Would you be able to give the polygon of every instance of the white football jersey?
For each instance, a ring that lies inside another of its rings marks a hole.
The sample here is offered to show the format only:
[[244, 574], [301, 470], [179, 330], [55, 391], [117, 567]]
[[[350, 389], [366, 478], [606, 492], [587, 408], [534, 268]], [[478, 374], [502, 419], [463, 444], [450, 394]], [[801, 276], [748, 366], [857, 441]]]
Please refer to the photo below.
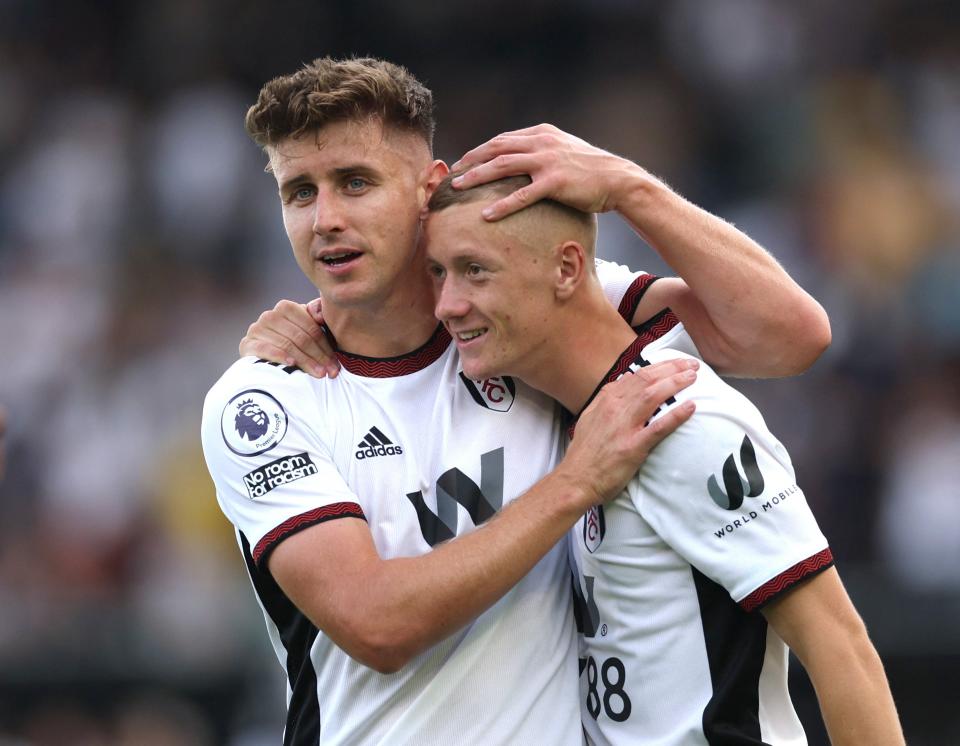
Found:
[[[566, 542], [562, 542], [496, 604], [461, 631], [421, 654], [395, 674], [383, 675], [353, 660], [310, 622], [283, 593], [266, 567], [269, 554], [287, 536], [323, 521], [352, 517], [366, 520], [381, 558], [418, 556], [440, 542], [472, 530], [554, 468], [561, 456], [562, 432], [557, 405], [546, 396], [507, 376], [475, 382], [462, 375], [456, 348], [440, 326], [422, 348], [398, 358], [374, 359], [339, 353], [342, 369], [337, 379], [315, 379], [298, 370], [248, 358], [237, 361], [211, 389], [204, 404], [202, 441], [220, 506], [234, 525], [276, 654], [288, 675], [288, 714], [284, 744], [581, 744], [583, 739], [578, 703], [577, 658]], [[637, 287], [650, 279], [605, 262], [598, 269], [609, 299], [618, 306]]]
[[[596, 744], [652, 744], [682, 746], [714, 743], [799, 744], [807, 743], [787, 689], [788, 648], [757, 610], [780, 593], [832, 565], [832, 555], [796, 481], [790, 458], [753, 404], [701, 363], [696, 382], [662, 407], [691, 398], [698, 406], [692, 418], [659, 444], [620, 496], [607, 505], [590, 510], [570, 533], [576, 570], [577, 622], [581, 637], [581, 709], [589, 741]], [[606, 382], [641, 366], [680, 356], [698, 356], [691, 340], [672, 312], [664, 311], [644, 327], [607, 376]]]

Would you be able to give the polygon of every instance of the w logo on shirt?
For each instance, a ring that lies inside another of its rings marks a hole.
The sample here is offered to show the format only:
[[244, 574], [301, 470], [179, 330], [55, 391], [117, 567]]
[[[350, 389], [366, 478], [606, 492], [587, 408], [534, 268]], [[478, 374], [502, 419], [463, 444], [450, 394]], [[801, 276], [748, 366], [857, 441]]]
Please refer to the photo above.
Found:
[[481, 474], [479, 487], [472, 479], [457, 468], [453, 468], [445, 472], [437, 479], [436, 488], [437, 514], [426, 505], [421, 490], [406, 495], [416, 510], [422, 534], [426, 542], [432, 546], [452, 538], [458, 534], [458, 504], [466, 509], [474, 525], [479, 525], [490, 518], [502, 507], [504, 476], [504, 450], [502, 447], [481, 455]]
[[740, 448], [740, 459], [743, 470], [743, 475], [739, 472], [733, 453], [725, 460], [722, 471], [725, 492], [719, 487], [715, 474], [709, 477], [707, 486], [710, 496], [719, 507], [729, 510], [736, 510], [742, 505], [744, 496], [753, 498], [762, 494], [764, 487], [764, 479], [758, 465], [754, 447], [749, 437], [745, 435]]

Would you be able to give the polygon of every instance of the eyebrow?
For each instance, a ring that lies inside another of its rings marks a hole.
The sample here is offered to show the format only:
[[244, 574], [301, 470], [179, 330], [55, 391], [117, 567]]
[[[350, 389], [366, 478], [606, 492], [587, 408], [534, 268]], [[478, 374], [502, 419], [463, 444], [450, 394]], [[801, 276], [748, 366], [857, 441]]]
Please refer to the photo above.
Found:
[[301, 173], [289, 178], [279, 185], [279, 191], [281, 194], [285, 193], [291, 189], [305, 183], [309, 183], [311, 180], [307, 174]]

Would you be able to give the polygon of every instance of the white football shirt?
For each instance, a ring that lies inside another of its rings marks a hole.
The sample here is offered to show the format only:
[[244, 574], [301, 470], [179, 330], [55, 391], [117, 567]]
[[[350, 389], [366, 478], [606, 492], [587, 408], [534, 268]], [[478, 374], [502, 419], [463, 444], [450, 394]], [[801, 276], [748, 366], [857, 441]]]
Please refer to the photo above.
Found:
[[[352, 517], [366, 520], [382, 558], [420, 555], [442, 540], [470, 531], [549, 472], [560, 459], [562, 434], [557, 405], [546, 396], [509, 377], [473, 382], [462, 374], [456, 349], [441, 326], [424, 346], [410, 354], [384, 361], [340, 353], [342, 372], [336, 379], [315, 379], [298, 370], [248, 358], [237, 361], [211, 389], [204, 404], [202, 441], [220, 506], [234, 526], [277, 655], [288, 676], [288, 716], [283, 744], [580, 744], [583, 738], [578, 704], [577, 659], [566, 543], [562, 542], [494, 606], [452, 637], [425, 651], [396, 674], [383, 675], [353, 660], [311, 623], [282, 592], [267, 570], [268, 554], [287, 536], [323, 521]], [[628, 310], [649, 278], [608, 263], [597, 263], [601, 280], [610, 301]]]
[[[594, 744], [800, 744], [807, 743], [787, 689], [788, 648], [757, 610], [780, 593], [832, 565], [832, 555], [798, 485], [787, 451], [768, 430], [757, 408], [702, 363], [695, 383], [664, 406], [690, 398], [697, 402], [696, 414], [656, 447], [622, 494], [608, 505], [590, 510], [571, 532], [572, 558], [576, 568], [577, 620], [581, 635], [581, 706], [588, 739]], [[644, 327], [604, 380], [612, 380], [637, 367], [680, 356], [697, 356], [692, 341], [672, 313], [665, 310]]]

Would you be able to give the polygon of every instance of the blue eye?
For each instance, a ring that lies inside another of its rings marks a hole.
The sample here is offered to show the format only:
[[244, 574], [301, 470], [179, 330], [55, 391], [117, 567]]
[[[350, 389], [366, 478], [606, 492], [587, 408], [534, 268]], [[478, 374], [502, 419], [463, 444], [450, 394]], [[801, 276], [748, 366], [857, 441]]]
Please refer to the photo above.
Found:
[[349, 190], [353, 191], [357, 191], [361, 190], [367, 186], [368, 182], [364, 179], [360, 177], [352, 177], [347, 181], [346, 185]]
[[313, 194], [313, 187], [303, 186], [296, 189], [292, 196], [296, 200], [300, 201], [310, 199]]

